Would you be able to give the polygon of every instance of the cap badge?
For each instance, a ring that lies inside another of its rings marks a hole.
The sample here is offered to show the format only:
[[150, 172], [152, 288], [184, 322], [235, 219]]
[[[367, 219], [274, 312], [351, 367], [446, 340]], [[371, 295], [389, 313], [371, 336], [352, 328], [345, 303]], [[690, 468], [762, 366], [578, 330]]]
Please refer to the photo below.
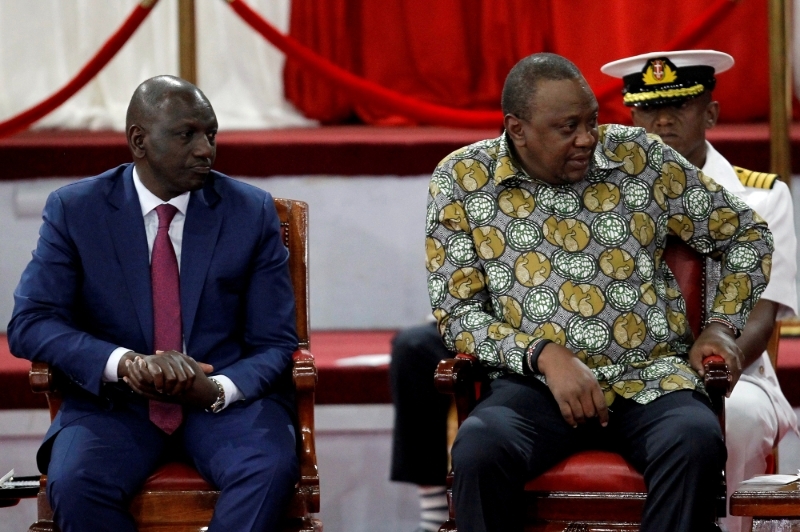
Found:
[[645, 85], [649, 85], [662, 84], [674, 82], [677, 78], [677, 73], [670, 66], [667, 62], [662, 59], [652, 59], [641, 76]]

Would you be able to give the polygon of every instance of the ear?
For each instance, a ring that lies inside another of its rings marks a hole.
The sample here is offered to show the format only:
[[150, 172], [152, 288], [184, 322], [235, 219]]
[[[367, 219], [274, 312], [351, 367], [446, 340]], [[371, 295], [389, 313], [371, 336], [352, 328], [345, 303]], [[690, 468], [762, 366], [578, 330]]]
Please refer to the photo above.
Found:
[[707, 106], [705, 112], [705, 129], [711, 129], [716, 125], [719, 114], [719, 103], [716, 101], [711, 101]]
[[506, 114], [504, 117], [504, 126], [508, 136], [515, 146], [525, 146], [525, 135], [523, 125], [519, 118], [518, 118], [512, 114]]
[[144, 157], [146, 152], [144, 145], [145, 132], [139, 125], [133, 124], [128, 129], [126, 133], [129, 148], [135, 160], [136, 159], [140, 159]]

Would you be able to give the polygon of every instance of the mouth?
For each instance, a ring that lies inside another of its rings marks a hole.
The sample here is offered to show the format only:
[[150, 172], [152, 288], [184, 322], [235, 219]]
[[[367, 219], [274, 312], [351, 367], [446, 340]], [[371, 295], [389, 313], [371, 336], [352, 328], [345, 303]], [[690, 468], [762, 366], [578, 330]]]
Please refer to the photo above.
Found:
[[584, 156], [575, 156], [568, 159], [568, 164], [574, 167], [579, 168], [584, 168], [588, 167], [591, 158], [588, 154]]
[[208, 165], [198, 165], [191, 167], [190, 170], [195, 173], [206, 174], [210, 173], [211, 167]]

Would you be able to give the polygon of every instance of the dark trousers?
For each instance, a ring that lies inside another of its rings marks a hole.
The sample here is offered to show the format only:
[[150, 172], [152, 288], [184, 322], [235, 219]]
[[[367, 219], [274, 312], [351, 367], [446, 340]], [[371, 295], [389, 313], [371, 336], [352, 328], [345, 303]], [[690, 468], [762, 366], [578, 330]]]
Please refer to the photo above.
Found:
[[524, 483], [577, 451], [592, 448], [618, 451], [643, 473], [648, 492], [641, 532], [707, 531], [712, 524], [714, 503], [727, 454], [717, 418], [702, 394], [687, 390], [673, 392], [646, 405], [619, 398], [612, 404], [609, 425], [603, 429], [595, 418], [576, 428], [570, 427], [563, 419], [555, 400], [547, 387], [536, 379], [510, 375], [493, 381], [488, 392], [461, 427], [452, 450], [456, 520], [459, 532], [487, 531], [498, 532], [522, 531], [522, 498]]
[[62, 531], [94, 531], [135, 532], [135, 525], [127, 509], [131, 499], [170, 449], [178, 448], [189, 457], [202, 476], [221, 491], [209, 529], [216, 532], [253, 531], [263, 532], [276, 530], [299, 474], [292, 417], [283, 405], [269, 397], [247, 403], [237, 403], [216, 414], [199, 411], [185, 411], [184, 425], [169, 437], [148, 420], [146, 406], [118, 405], [110, 411], [98, 410], [78, 419], [62, 429], [54, 436], [49, 463], [47, 493], [57, 523]]
[[411, 482], [420, 485], [444, 485], [447, 472], [447, 416], [451, 398], [438, 393], [434, 385], [434, 373], [439, 360], [455, 356], [446, 349], [434, 324], [426, 324], [400, 331], [393, 340], [391, 361], [389, 371], [395, 414], [391, 471], [391, 479], [395, 481]]

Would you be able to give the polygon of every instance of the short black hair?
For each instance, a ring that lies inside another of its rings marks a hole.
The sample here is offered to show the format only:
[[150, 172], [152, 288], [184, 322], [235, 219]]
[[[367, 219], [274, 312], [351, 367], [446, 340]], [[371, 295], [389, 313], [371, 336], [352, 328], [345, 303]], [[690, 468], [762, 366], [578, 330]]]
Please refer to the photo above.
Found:
[[562, 56], [551, 53], [536, 53], [522, 59], [512, 68], [507, 77], [503, 87], [501, 104], [504, 115], [511, 114], [524, 120], [530, 120], [530, 102], [536, 91], [538, 83], [543, 80], [583, 79], [583, 75], [574, 63]]

